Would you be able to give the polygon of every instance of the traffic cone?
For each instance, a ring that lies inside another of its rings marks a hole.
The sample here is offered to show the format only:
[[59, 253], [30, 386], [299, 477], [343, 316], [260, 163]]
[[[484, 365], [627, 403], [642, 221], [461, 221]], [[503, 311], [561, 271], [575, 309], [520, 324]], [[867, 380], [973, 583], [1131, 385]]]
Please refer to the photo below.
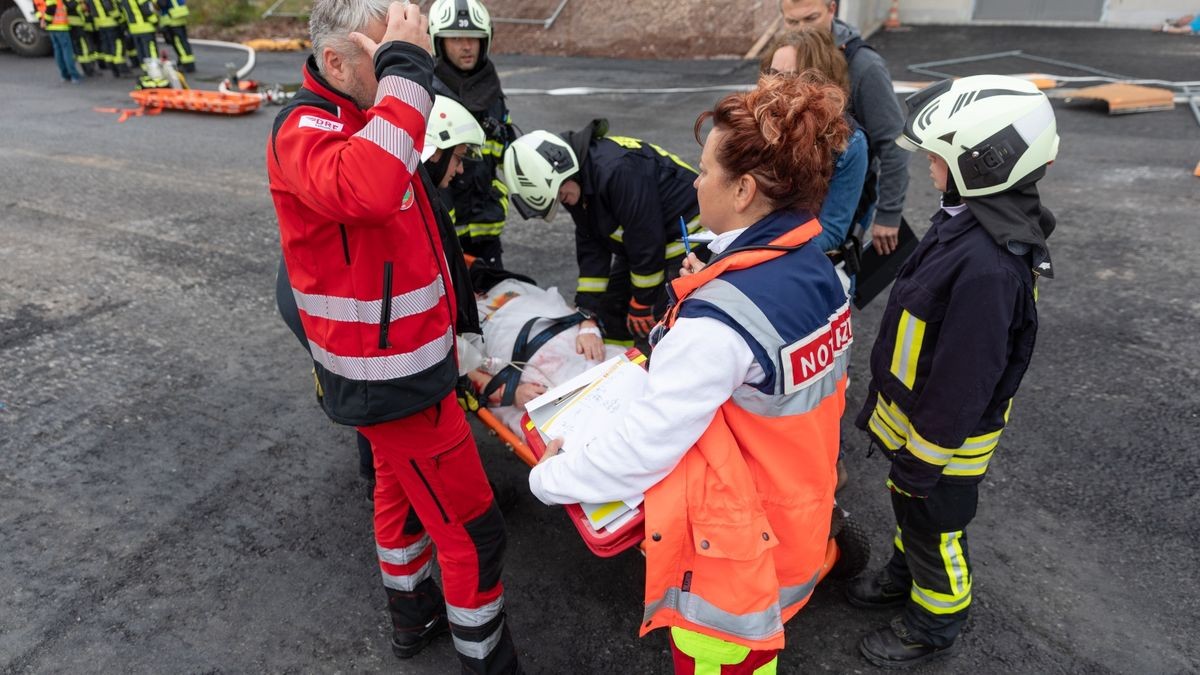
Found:
[[884, 23], [884, 28], [887, 30], [894, 30], [900, 28], [901, 24], [899, 16], [899, 0], [892, 0], [889, 11], [888, 17]]

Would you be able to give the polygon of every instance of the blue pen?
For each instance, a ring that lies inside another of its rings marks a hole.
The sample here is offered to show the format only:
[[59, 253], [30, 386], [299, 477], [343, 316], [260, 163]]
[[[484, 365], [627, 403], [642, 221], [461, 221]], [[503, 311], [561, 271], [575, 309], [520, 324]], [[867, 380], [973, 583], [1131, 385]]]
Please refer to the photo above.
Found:
[[690, 255], [691, 251], [689, 235], [685, 221], [683, 216], [680, 216], [679, 221], [686, 254]]

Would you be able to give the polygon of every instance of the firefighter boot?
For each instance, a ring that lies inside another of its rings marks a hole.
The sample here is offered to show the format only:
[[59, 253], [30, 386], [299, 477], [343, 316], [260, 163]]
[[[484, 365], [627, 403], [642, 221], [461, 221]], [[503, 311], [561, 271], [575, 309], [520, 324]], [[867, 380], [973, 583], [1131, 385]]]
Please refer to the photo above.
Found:
[[909, 589], [894, 582], [885, 567], [873, 576], [864, 575], [853, 581], [846, 589], [846, 596], [849, 603], [855, 607], [868, 609], [889, 608], [903, 606], [906, 602], [909, 595]]
[[416, 655], [436, 638], [449, 630], [442, 593], [436, 584], [432, 579], [426, 579], [417, 585], [413, 592], [406, 592], [387, 588], [389, 612], [393, 622], [393, 632], [391, 643], [393, 652], [398, 658], [407, 659]]
[[944, 647], [937, 647], [919, 642], [911, 634], [902, 617], [898, 616], [891, 621], [890, 625], [867, 635], [859, 642], [859, 650], [867, 660], [878, 667], [887, 668], [907, 668], [921, 663], [953, 654], [957, 651], [957, 643], [952, 643]]

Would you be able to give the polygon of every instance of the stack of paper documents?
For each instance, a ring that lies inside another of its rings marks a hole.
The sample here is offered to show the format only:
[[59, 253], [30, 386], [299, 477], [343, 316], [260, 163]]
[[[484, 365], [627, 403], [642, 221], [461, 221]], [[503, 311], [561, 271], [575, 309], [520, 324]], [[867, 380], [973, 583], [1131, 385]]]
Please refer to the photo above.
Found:
[[[567, 448], [582, 448], [590, 441], [618, 424], [632, 402], [639, 399], [644, 391], [648, 378], [647, 370], [623, 355], [609, 360], [550, 390], [527, 404], [526, 412], [546, 443], [552, 438], [564, 438]], [[580, 504], [593, 528], [598, 531], [604, 528], [615, 530], [636, 516], [642, 497], [631, 500], [601, 504]]]

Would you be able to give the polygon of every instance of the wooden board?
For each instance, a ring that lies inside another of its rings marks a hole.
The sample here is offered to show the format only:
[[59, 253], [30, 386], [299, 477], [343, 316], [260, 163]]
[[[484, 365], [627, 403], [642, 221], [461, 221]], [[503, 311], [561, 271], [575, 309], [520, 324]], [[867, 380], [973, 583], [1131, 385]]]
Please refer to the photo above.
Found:
[[1121, 83], [1114, 83], [1063, 92], [1065, 101], [1069, 103], [1076, 99], [1099, 101], [1106, 103], [1110, 115], [1167, 110], [1173, 109], [1175, 105], [1175, 93], [1168, 89]]

